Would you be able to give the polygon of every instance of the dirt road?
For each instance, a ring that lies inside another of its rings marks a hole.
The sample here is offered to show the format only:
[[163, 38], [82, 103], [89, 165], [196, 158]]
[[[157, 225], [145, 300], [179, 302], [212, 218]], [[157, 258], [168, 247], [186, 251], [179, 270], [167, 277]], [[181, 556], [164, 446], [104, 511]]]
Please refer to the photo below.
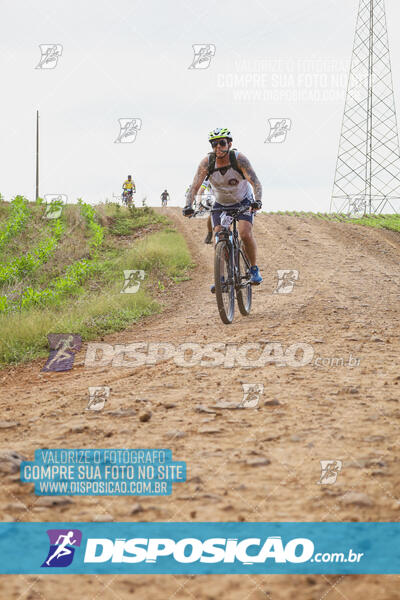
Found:
[[[165, 210], [185, 237], [197, 265], [190, 279], [164, 294], [165, 311], [103, 341], [110, 344], [140, 342], [197, 343], [203, 345], [214, 342], [235, 344], [276, 342], [284, 349], [301, 342], [311, 345], [315, 357], [304, 367], [281, 366], [271, 363], [262, 368], [179, 366], [172, 360], [135, 368], [85, 367], [85, 346], [77, 357], [72, 372], [41, 374], [44, 360], [0, 372], [0, 402], [2, 421], [12, 421], [18, 424], [1, 430], [1, 448], [15, 450], [32, 460], [35, 448], [172, 448], [174, 459], [188, 463], [188, 482], [174, 485], [172, 497], [71, 498], [71, 503], [44, 506], [32, 492], [32, 486], [19, 483], [17, 475], [4, 475], [0, 505], [2, 520], [39, 521], [397, 521], [400, 515], [400, 469], [398, 460], [400, 415], [400, 322], [399, 317], [400, 279], [399, 275], [400, 237], [394, 233], [348, 225], [295, 217], [258, 215], [255, 223], [263, 284], [255, 290], [251, 316], [236, 315], [234, 323], [228, 327], [219, 320], [214, 296], [209, 292], [213, 271], [213, 248], [204, 245], [205, 221], [183, 218], [177, 208]], [[400, 598], [400, 578], [395, 576], [62, 576], [62, 584], [56, 576], [3, 576], [0, 580], [0, 597], [9, 599], [40, 600], [78, 598], [112, 600], [126, 598], [220, 600], [315, 600], [325, 598], [329, 600], [392, 600]], [[223, 402], [241, 402], [245, 383], [262, 383], [265, 389], [258, 409], [198, 409]], [[111, 397], [101, 413], [87, 412], [88, 386], [110, 385]], [[275, 293], [278, 269], [294, 269], [300, 274], [291, 294]], [[343, 461], [334, 485], [320, 484], [321, 460]], [[139, 416], [150, 410], [151, 420], [141, 422]]]

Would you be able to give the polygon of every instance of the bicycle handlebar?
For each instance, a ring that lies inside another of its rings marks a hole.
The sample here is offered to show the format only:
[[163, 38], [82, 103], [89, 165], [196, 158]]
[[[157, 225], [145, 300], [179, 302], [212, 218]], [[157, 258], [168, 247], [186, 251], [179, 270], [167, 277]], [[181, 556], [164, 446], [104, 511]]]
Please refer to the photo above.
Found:
[[221, 212], [225, 212], [229, 214], [235, 218], [237, 216], [247, 211], [252, 207], [250, 206], [244, 206], [246, 207], [236, 208], [221, 208], [211, 209], [210, 213]]

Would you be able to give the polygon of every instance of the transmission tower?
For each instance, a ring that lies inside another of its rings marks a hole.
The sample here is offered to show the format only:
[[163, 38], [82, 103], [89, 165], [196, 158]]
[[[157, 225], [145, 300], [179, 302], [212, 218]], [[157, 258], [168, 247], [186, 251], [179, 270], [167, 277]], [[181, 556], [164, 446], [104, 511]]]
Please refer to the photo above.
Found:
[[353, 214], [366, 214], [387, 212], [400, 213], [400, 152], [390, 59], [386, 17], [384, 0], [360, 0], [351, 63], [332, 197], [329, 211]]

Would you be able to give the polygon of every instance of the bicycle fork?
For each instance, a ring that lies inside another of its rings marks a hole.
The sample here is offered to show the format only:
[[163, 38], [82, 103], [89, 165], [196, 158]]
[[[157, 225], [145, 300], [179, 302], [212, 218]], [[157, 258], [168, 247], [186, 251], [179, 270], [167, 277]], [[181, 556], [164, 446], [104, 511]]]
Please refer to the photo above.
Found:
[[233, 239], [232, 232], [228, 230], [223, 230], [215, 233], [215, 247], [223, 241], [226, 242], [226, 251], [228, 254], [228, 278], [224, 283], [223, 288], [225, 289], [231, 285], [234, 285], [236, 288], [236, 268], [234, 260], [233, 243]]

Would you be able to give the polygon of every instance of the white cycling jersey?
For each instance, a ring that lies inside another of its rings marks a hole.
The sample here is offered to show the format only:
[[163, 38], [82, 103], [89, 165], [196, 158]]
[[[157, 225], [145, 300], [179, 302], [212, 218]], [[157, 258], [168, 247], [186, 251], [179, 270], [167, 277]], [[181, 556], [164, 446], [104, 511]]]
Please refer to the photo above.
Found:
[[[247, 180], [242, 178], [240, 174], [229, 165], [229, 166], [222, 168], [227, 169], [224, 174], [219, 170], [214, 171], [210, 176], [209, 179], [216, 203], [227, 206], [239, 203], [246, 198], [251, 199], [253, 198], [253, 192], [251, 184]], [[237, 157], [238, 151], [235, 151]]]

